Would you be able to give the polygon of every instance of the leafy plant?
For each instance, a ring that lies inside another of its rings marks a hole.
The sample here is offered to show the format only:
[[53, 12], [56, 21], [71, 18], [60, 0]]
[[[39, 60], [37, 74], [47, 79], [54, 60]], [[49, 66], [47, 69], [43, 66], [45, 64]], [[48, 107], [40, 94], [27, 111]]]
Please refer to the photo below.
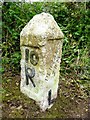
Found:
[[61, 70], [61, 74], [63, 75], [67, 73], [69, 74], [70, 72], [74, 71], [80, 78], [81, 80], [81, 76], [85, 75], [86, 77], [89, 76], [90, 67], [87, 68], [87, 66], [90, 66], [90, 60], [89, 58], [90, 52], [89, 48], [90, 44], [90, 38], [89, 40], [90, 33], [89, 31], [90, 27], [89, 22], [90, 24], [90, 15], [89, 2], [85, 3], [77, 3], [79, 2], [74, 3], [68, 2], [69, 3], [51, 2], [35, 2], [31, 4], [25, 3], [4, 2], [2, 8], [2, 13], [3, 11], [2, 18], [3, 22], [2, 23], [2, 31], [3, 35], [2, 40], [2, 57], [3, 55], [2, 61], [4, 68], [7, 68], [4, 70], [12, 70], [13, 72], [17, 71], [18, 73], [20, 70], [20, 61], [21, 57], [20, 50], [20, 33], [22, 29], [33, 16], [42, 12], [48, 12], [53, 15], [58, 24], [63, 32], [65, 37], [64, 38], [62, 54]]

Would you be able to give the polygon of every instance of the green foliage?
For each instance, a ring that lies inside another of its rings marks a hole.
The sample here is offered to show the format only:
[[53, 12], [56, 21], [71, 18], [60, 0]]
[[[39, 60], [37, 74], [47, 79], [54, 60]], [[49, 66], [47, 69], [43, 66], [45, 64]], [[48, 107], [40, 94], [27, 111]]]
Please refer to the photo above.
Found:
[[17, 71], [17, 73], [20, 69], [20, 57], [21, 59], [20, 50], [20, 33], [22, 29], [33, 16], [42, 12], [48, 12], [53, 15], [58, 24], [63, 32], [65, 36], [63, 46], [62, 58], [61, 69], [61, 74], [69, 73], [73, 71], [79, 75], [81, 75], [80, 80], [83, 74], [85, 76], [87, 78], [83, 77], [84, 79], [88, 78], [89, 81], [90, 79], [90, 74], [89, 76], [90, 66], [90, 61], [89, 57], [90, 53], [89, 49], [90, 43], [90, 38], [89, 40], [90, 32], [89, 34], [90, 28], [90, 24], [89, 26], [90, 21], [89, 16], [90, 18], [90, 11], [89, 7], [90, 7], [88, 2], [86, 3], [73, 3], [67, 2], [69, 3], [51, 2], [40, 2], [38, 3], [36, 2], [32, 4], [26, 3], [15, 3], [7, 2], [9, 3], [4, 3], [2, 8], [3, 10], [2, 18], [3, 22], [2, 29], [3, 27], [3, 38], [2, 51], [3, 58], [2, 62], [6, 69], [12, 69], [12, 71]]

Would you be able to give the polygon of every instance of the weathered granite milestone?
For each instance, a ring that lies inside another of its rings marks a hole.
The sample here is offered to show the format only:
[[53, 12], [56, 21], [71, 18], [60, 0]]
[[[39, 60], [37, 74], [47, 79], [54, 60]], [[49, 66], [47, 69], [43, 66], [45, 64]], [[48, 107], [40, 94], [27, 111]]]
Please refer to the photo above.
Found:
[[20, 88], [21, 92], [28, 96], [30, 98], [36, 101], [36, 102], [40, 107], [42, 111], [44, 111], [48, 108], [50, 108], [53, 104], [54, 99], [57, 97], [57, 93], [59, 80], [59, 76], [60, 64], [61, 60], [62, 48], [63, 38], [64, 36], [62, 32], [57, 24], [54, 19], [53, 16], [48, 13], [40, 13], [42, 14], [35, 15], [27, 24], [22, 30], [20, 34], [20, 45], [22, 57], [21, 60], [21, 81]]

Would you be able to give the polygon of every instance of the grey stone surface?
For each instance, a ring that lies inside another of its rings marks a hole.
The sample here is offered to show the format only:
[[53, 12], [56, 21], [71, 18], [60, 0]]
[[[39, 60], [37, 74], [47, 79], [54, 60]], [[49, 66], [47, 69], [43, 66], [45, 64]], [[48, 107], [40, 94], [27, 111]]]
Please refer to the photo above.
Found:
[[48, 13], [40, 13], [42, 14], [35, 15], [27, 24], [22, 30], [20, 34], [20, 45], [22, 57], [21, 60], [21, 83], [20, 88], [21, 92], [28, 96], [30, 98], [36, 101], [36, 102], [40, 107], [42, 111], [44, 111], [48, 108], [50, 108], [53, 104], [53, 98], [54, 100], [57, 96], [57, 94], [59, 79], [59, 74], [61, 58], [62, 50], [63, 39], [64, 35], [63, 34], [53, 17], [53, 16]]

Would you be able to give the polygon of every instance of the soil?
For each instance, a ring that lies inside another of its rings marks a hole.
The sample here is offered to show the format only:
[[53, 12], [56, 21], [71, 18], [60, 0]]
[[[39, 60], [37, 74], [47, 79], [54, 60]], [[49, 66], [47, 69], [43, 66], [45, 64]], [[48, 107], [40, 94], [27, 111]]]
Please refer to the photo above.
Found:
[[9, 71], [10, 72], [5, 72], [2, 77], [3, 81], [2, 86], [3, 86], [2, 103], [2, 118], [87, 118], [88, 116], [88, 98], [86, 93], [85, 92], [75, 81], [77, 79], [74, 75], [72, 78], [72, 75], [67, 76], [67, 75], [63, 77], [64, 76], [60, 76], [60, 81], [59, 85], [58, 96], [54, 103], [54, 105], [49, 109], [48, 109], [44, 112], [41, 111], [39, 107], [34, 100], [31, 99], [26, 96], [20, 92], [20, 74], [13, 74], [13, 73]]

